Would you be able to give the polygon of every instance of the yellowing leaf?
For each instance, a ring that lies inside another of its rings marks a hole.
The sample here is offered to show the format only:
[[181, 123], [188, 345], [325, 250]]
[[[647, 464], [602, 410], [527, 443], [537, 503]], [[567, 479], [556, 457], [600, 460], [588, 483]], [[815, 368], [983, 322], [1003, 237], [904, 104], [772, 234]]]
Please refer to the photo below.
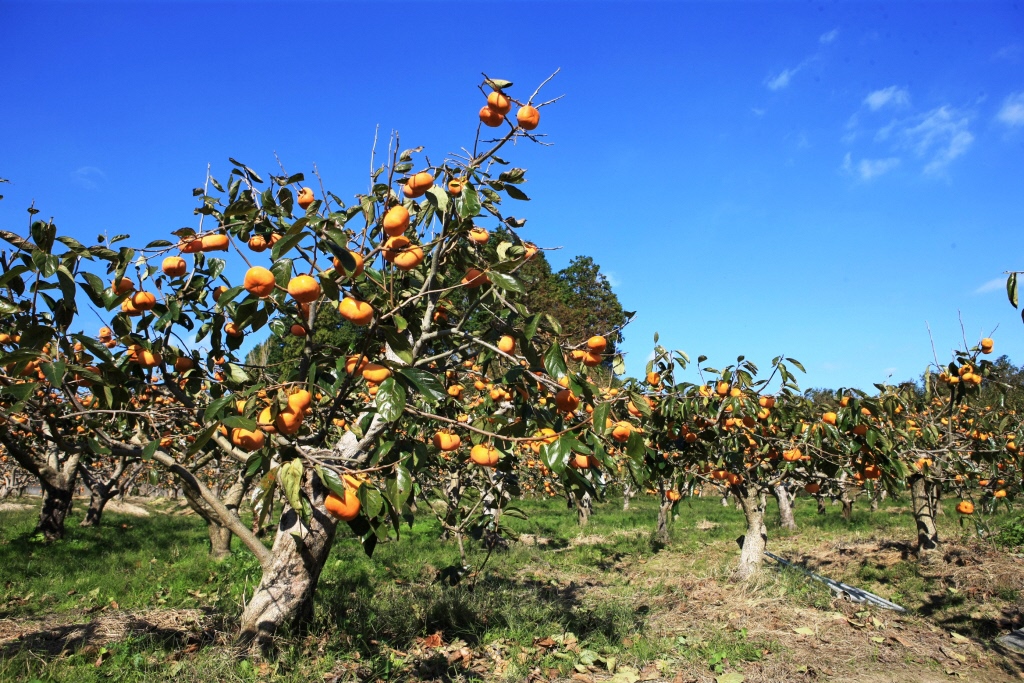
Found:
[[815, 635], [814, 630], [808, 627], [799, 627], [793, 629], [795, 633], [802, 635], [811, 636]]

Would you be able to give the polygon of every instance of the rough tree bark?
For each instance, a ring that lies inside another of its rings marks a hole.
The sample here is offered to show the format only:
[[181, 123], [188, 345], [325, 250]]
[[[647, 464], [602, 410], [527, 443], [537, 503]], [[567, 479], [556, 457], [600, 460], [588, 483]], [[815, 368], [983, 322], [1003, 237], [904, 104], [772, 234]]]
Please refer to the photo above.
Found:
[[741, 544], [741, 554], [739, 564], [732, 577], [734, 581], [745, 581], [756, 575], [762, 565], [767, 541], [767, 531], [764, 521], [764, 499], [755, 487], [744, 484], [731, 486], [731, 490], [741, 504], [746, 522], [746, 531], [744, 536], [738, 540]]
[[852, 519], [853, 503], [853, 496], [851, 496], [848, 486], [844, 483], [840, 484], [841, 492], [841, 496], [840, 501], [842, 505], [841, 515], [844, 520], [849, 521]]
[[272, 559], [270, 565], [264, 567], [262, 578], [242, 615], [238, 639], [241, 644], [267, 645], [282, 626], [290, 622], [300, 628], [309, 623], [313, 615], [313, 598], [320, 575], [335, 538], [337, 523], [324, 509], [324, 501], [329, 492], [312, 470], [306, 470], [303, 488], [311, 498], [312, 516], [308, 525], [304, 525], [293, 509], [287, 508], [282, 514], [274, 544], [271, 550]]
[[[210, 555], [212, 559], [220, 560], [225, 558], [231, 554], [232, 531], [223, 522], [218, 514], [204, 499], [198, 490], [182, 481], [182, 488], [189, 505], [207, 524], [208, 535], [210, 542]], [[225, 493], [218, 496], [228, 510], [236, 516], [242, 502], [252, 483], [252, 477], [247, 477], [244, 471], [240, 470], [235, 480]]]
[[[310, 522], [307, 526], [289, 506], [283, 509], [273, 546], [269, 552], [264, 548], [261, 555], [262, 574], [261, 579], [243, 613], [237, 640], [240, 646], [268, 646], [279, 629], [288, 624], [301, 630], [312, 618], [313, 598], [320, 575], [334, 541], [337, 523], [326, 511], [325, 502], [328, 491], [314, 471], [306, 469], [302, 489], [310, 499], [312, 510]], [[327, 456], [343, 461], [357, 468], [369, 459], [372, 448], [389, 425], [377, 412], [361, 439], [351, 432], [347, 432]], [[254, 535], [244, 527], [246, 545], [252, 550]]]
[[589, 492], [586, 491], [579, 495], [574, 496], [578, 524], [581, 528], [587, 526], [592, 510], [592, 499]]
[[627, 480], [623, 487], [623, 511], [626, 511], [630, 509], [631, 500], [636, 494], [631, 481]]
[[910, 477], [910, 484], [912, 507], [918, 534], [918, 554], [928, 553], [938, 548], [939, 540], [935, 523], [935, 502], [929, 484], [923, 475], [917, 474]]
[[111, 499], [121, 493], [120, 480], [125, 473], [128, 462], [126, 456], [120, 456], [114, 468], [109, 477], [101, 478], [98, 473], [91, 472], [84, 464], [78, 469], [83, 482], [90, 492], [90, 499], [86, 514], [79, 526], [84, 527], [99, 527], [105, 506]]
[[[38, 479], [42, 493], [42, 503], [39, 520], [35, 532], [43, 535], [46, 541], [50, 542], [64, 538], [66, 517], [71, 512], [73, 495], [77, 480], [80, 458], [79, 454], [70, 452], [62, 463], [61, 452], [56, 445], [50, 444], [44, 453], [30, 452], [22, 448], [5, 433], [0, 433], [0, 441], [19, 465]], [[44, 434], [49, 435], [49, 430], [45, 425], [42, 429]]]
[[667, 546], [670, 540], [669, 525], [673, 502], [668, 499], [664, 491], [661, 493], [661, 499], [655, 535], [655, 542], [663, 546]]
[[792, 503], [792, 499], [785, 485], [781, 482], [774, 487], [772, 492], [777, 501], [780, 519], [780, 525], [784, 528], [790, 530], [796, 530], [797, 528], [793, 512]]

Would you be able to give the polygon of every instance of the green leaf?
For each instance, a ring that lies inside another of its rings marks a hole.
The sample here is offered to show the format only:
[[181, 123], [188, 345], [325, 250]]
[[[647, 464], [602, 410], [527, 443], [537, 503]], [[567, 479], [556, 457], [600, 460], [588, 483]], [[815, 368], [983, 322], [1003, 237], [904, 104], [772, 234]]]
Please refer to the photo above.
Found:
[[567, 366], [560, 347], [556, 342], [551, 345], [544, 355], [544, 363], [545, 369], [550, 376], [558, 380], [567, 373]]
[[380, 384], [376, 398], [376, 404], [378, 411], [382, 418], [389, 422], [397, 420], [403, 413], [406, 401], [405, 390], [394, 379], [390, 377]]
[[54, 388], [58, 387], [62, 384], [67, 368], [65, 361], [56, 361], [58, 362], [43, 363], [42, 368], [43, 372], [47, 379]]
[[1007, 293], [1010, 302], [1016, 309], [1018, 306], [1017, 274], [1018, 273], [1011, 273], [1008, 278], [1006, 283]]
[[388, 483], [388, 495], [392, 504], [396, 509], [401, 510], [411, 494], [413, 490], [413, 483], [411, 473], [403, 466], [399, 465], [396, 469], [394, 478], [390, 479]]
[[427, 200], [434, 205], [439, 212], [443, 214], [448, 211], [449, 205], [449, 195], [441, 187], [434, 185], [427, 190], [426, 195]]
[[238, 384], [242, 384], [250, 381], [249, 375], [239, 366], [233, 363], [228, 363], [226, 367], [226, 374], [229, 381]]
[[278, 471], [278, 481], [290, 506], [297, 511], [302, 510], [302, 504], [300, 498], [300, 493], [304, 469], [301, 459], [294, 459], [279, 466]]
[[435, 404], [445, 398], [446, 393], [443, 387], [437, 378], [431, 373], [415, 368], [402, 368], [397, 371], [397, 374], [404, 379], [416, 389], [423, 397], [426, 402], [430, 404]]
[[531, 316], [527, 321], [524, 327], [523, 334], [527, 340], [532, 340], [536, 333], [542, 314], [538, 313]]
[[412, 349], [412, 345], [407, 337], [388, 325], [381, 328], [391, 350], [404, 362], [410, 364], [413, 362]]
[[524, 201], [528, 201], [531, 199], [517, 187], [513, 185], [505, 185], [504, 189], [509, 196], [514, 199]]
[[596, 405], [594, 410], [593, 417], [594, 431], [599, 434], [604, 434], [605, 428], [610, 410], [610, 403], [606, 402], [601, 402]]
[[459, 206], [459, 215], [463, 218], [467, 218], [475, 216], [479, 214], [481, 205], [478, 193], [472, 186], [467, 184], [463, 189], [461, 202]]
[[563, 473], [568, 465], [569, 459], [572, 454], [571, 442], [576, 440], [565, 438], [570, 435], [564, 435], [553, 443], [549, 444], [543, 444], [541, 447], [541, 457], [547, 467], [557, 474]]
[[192, 443], [187, 452], [187, 455], [191, 456], [200, 451], [209, 441], [219, 425], [215, 422], [210, 425], [197, 437], [195, 442]]
[[512, 291], [518, 293], [524, 293], [525, 291], [522, 286], [513, 276], [495, 271], [489, 272], [489, 278], [494, 285], [508, 291]]
[[159, 440], [152, 440], [145, 446], [142, 452], [142, 460], [146, 461], [151, 460], [157, 449], [159, 448], [160, 442]]
[[[223, 425], [229, 429], [243, 429], [251, 431], [255, 431], [257, 429], [257, 425], [256, 421], [250, 418], [235, 415], [227, 417], [222, 421]], [[228, 398], [234, 398], [233, 396]]]

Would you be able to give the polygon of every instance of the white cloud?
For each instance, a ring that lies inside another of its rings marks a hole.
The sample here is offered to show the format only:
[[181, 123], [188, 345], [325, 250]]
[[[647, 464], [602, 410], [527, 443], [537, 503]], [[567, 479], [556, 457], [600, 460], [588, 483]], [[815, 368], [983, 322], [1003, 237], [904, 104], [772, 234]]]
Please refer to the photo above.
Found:
[[931, 157], [924, 169], [925, 174], [939, 174], [954, 160], [965, 153], [973, 142], [974, 136], [968, 129], [970, 121], [968, 116], [945, 104], [913, 120], [912, 124], [905, 124], [901, 131], [902, 139], [921, 157]]
[[822, 44], [829, 44], [833, 42], [838, 38], [839, 32], [838, 28], [837, 28], [822, 34], [819, 38], [819, 42]]
[[894, 85], [883, 89], [877, 90], [871, 93], [865, 98], [864, 102], [872, 111], [876, 111], [888, 105], [899, 107], [909, 105], [909, 92], [904, 88], [900, 88]]
[[1024, 125], [1024, 92], [1013, 93], [1007, 97], [997, 115], [997, 120], [1006, 125], [1013, 127]]
[[610, 286], [614, 288], [620, 287], [622, 283], [621, 279], [619, 279], [615, 273], [611, 271], [607, 271], [603, 273]]
[[995, 61], [1007, 61], [1013, 63], [1018, 62], [1024, 52], [1024, 46], [1015, 43], [1003, 47], [994, 54], [992, 58]]
[[765, 84], [767, 88], [773, 91], [779, 90], [788, 87], [792, 78], [803, 68], [803, 64], [791, 69], [786, 69], [774, 77], [768, 79]]
[[757, 117], [761, 117], [766, 113], [764, 109], [758, 108], [755, 108], [757, 107], [751, 109], [752, 114]]
[[983, 284], [974, 290], [973, 294], [983, 294], [1004, 289], [1006, 285], [1006, 278], [995, 278]]
[[855, 173], [859, 176], [861, 180], [868, 181], [880, 176], [898, 167], [901, 161], [898, 157], [893, 157], [878, 159], [862, 159], [858, 162], [854, 163], [852, 158], [852, 154], [847, 151], [842, 164], [842, 170], [848, 173]]
[[106, 180], [106, 176], [104, 172], [97, 167], [91, 166], [83, 166], [74, 171], [71, 175], [71, 178], [74, 183], [85, 189], [90, 190], [98, 189], [101, 183]]

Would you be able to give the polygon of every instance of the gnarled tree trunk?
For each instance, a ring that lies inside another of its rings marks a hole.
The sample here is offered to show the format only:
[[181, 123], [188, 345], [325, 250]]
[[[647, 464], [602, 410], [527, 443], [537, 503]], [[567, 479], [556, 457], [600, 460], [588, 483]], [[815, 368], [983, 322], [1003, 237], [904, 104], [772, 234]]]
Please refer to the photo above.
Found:
[[[210, 557], [216, 560], [221, 560], [231, 554], [231, 540], [233, 535], [231, 531], [223, 522], [218, 515], [203, 498], [201, 494], [186, 482], [182, 480], [182, 488], [190, 507], [207, 523], [207, 529], [210, 542]], [[252, 477], [246, 476], [245, 472], [240, 470], [235, 480], [229, 488], [220, 498], [227, 509], [235, 516], [252, 482]]]
[[630, 506], [631, 500], [636, 494], [631, 481], [627, 480], [623, 487], [623, 511], [629, 510]]
[[655, 536], [655, 541], [663, 546], [667, 546], [670, 541], [669, 526], [673, 502], [668, 499], [664, 492], [662, 492]]
[[755, 487], [745, 484], [731, 486], [731, 490], [741, 505], [746, 522], [746, 534], [737, 541], [741, 544], [741, 554], [739, 564], [732, 578], [736, 581], [745, 581], [757, 574], [763, 561], [767, 540], [767, 531], [764, 521], [764, 499]]
[[935, 508], [931, 487], [923, 475], [915, 474], [909, 480], [911, 495], [912, 507], [918, 534], [918, 551], [920, 555], [937, 549], [939, 542], [935, 520]]
[[777, 501], [780, 519], [780, 525], [784, 528], [790, 530], [797, 530], [797, 525], [793, 514], [792, 501], [789, 493], [784, 484], [780, 483], [773, 488], [772, 492]]
[[587, 526], [592, 510], [592, 499], [589, 492], [584, 491], [581, 495], [574, 495], [577, 517], [578, 526], [583, 527]]
[[[13, 441], [5, 430], [0, 430], [0, 441], [19, 465], [38, 479], [42, 493], [42, 504], [36, 532], [42, 534], [47, 541], [54, 541], [63, 538], [65, 531], [65, 522], [72, 506], [72, 499], [77, 479], [80, 457], [78, 453], [65, 454], [52, 444], [42, 453], [23, 449], [20, 444]], [[44, 424], [40, 429], [49, 437], [49, 428]], [[62, 462], [61, 458], [62, 454], [66, 456]]]
[[306, 480], [303, 489], [309, 494], [312, 505], [312, 516], [308, 525], [304, 525], [294, 510], [288, 507], [282, 515], [271, 552], [272, 560], [263, 570], [261, 580], [242, 614], [239, 635], [239, 643], [267, 645], [280, 628], [286, 625], [300, 628], [308, 624], [313, 615], [313, 598], [320, 575], [334, 541], [337, 523], [323, 508], [328, 491], [313, 471], [307, 470], [304, 475]]
[[84, 466], [79, 468], [83, 482], [90, 491], [90, 502], [85, 516], [79, 525], [83, 527], [94, 527], [99, 526], [105, 506], [109, 500], [121, 493], [120, 480], [125, 471], [128, 459], [122, 455], [118, 460], [112, 473], [106, 478], [102, 478]]

